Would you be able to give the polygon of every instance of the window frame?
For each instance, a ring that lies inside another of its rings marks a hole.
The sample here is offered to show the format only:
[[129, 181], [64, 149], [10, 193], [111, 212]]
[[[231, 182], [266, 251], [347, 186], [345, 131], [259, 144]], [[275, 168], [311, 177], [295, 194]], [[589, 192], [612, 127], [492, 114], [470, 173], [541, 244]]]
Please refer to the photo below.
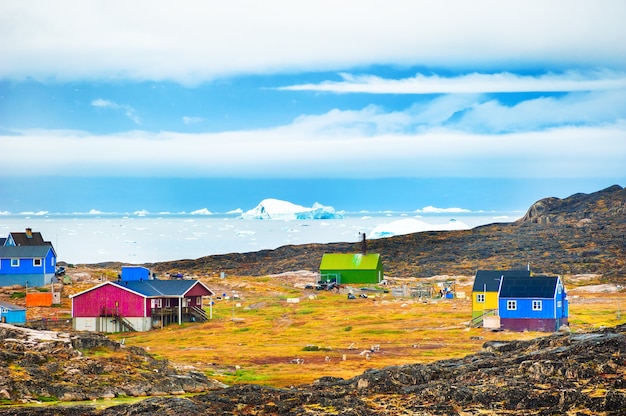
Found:
[[540, 300], [532, 300], [531, 305], [532, 312], [533, 311], [542, 311], [542, 301]]
[[10, 263], [11, 267], [19, 267], [20, 265], [20, 259], [18, 258], [11, 258]]
[[486, 297], [484, 293], [478, 293], [476, 296], [476, 302], [479, 303], [485, 303]]
[[507, 310], [514, 311], [518, 310], [517, 309], [517, 300], [507, 300]]
[[43, 265], [43, 259], [41, 258], [34, 258], [33, 261], [33, 267], [42, 267]]

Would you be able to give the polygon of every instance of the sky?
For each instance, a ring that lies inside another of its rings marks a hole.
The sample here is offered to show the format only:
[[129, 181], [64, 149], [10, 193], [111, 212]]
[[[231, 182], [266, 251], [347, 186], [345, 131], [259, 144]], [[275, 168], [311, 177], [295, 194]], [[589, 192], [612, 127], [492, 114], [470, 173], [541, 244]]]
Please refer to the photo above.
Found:
[[540, 198], [596, 191], [614, 184], [626, 185], [626, 1], [620, 0], [574, 1], [323, 1], [53, 1], [0, 2], [0, 212], [39, 211], [208, 209], [212, 211], [253, 208], [263, 198], [278, 198], [309, 207], [316, 201], [340, 209], [415, 209], [430, 205], [476, 209], [524, 209]]

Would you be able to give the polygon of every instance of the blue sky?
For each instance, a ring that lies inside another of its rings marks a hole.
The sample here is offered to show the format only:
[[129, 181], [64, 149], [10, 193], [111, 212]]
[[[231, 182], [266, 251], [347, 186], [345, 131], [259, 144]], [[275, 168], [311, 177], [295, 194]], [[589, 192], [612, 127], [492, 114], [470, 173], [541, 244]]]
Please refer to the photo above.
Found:
[[[541, 197], [593, 191], [615, 184], [626, 185], [626, 5], [624, 1], [340, 1], [185, 1], [93, 1], [58, 1], [1, 2], [0, 17], [0, 211], [114, 209], [180, 210], [172, 201], [185, 201], [185, 209], [249, 209], [265, 197], [281, 198], [307, 206], [316, 201], [342, 209], [415, 209], [435, 204], [476, 209], [524, 208]], [[125, 201], [111, 201], [116, 191]]]

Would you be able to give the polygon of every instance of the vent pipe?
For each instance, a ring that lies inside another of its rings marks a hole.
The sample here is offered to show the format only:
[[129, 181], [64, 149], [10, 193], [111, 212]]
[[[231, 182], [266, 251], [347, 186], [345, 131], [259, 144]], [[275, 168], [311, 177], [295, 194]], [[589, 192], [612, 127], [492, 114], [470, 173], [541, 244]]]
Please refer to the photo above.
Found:
[[367, 254], [367, 247], [366, 234], [364, 233], [361, 235], [363, 236], [362, 241], [362, 254], [365, 255]]

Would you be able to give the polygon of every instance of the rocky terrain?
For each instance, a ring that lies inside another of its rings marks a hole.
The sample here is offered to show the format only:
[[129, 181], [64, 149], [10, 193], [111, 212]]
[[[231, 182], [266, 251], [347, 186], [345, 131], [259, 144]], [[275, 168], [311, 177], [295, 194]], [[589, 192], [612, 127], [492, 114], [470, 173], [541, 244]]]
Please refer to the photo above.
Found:
[[[322, 378], [312, 384], [283, 389], [249, 385], [238, 385], [189, 397], [153, 397], [137, 403], [113, 406], [106, 409], [97, 409], [88, 406], [0, 408], [1, 415], [190, 415], [199, 414], [244, 415], [495, 415], [510, 414], [541, 415], [567, 414], [578, 415], [626, 415], [626, 324], [590, 333], [560, 333], [530, 341], [487, 342], [479, 353], [459, 359], [370, 370], [352, 379]], [[183, 389], [190, 386], [169, 377], [148, 378], [144, 381], [164, 392], [169, 387]], [[50, 392], [59, 381], [47, 379], [36, 387], [32, 383], [25, 383], [32, 392]], [[135, 365], [149, 358], [143, 353], [136, 352], [130, 356], [142, 357]], [[204, 379], [189, 383], [197, 387], [205, 383]], [[29, 362], [43, 361], [32, 357]]]
[[73, 333], [36, 330], [4, 324], [0, 325], [0, 400], [19, 402], [42, 401], [71, 401], [124, 396], [141, 396], [175, 394], [204, 391], [223, 386], [209, 379], [201, 372], [180, 372], [168, 365], [167, 361], [155, 359], [142, 348], [134, 347], [127, 348], [99, 334], [89, 333]]
[[[516, 222], [487, 225], [464, 231], [425, 232], [368, 241], [368, 251], [381, 254], [386, 275], [397, 277], [426, 277], [443, 274], [456, 275], [473, 275], [477, 269], [516, 268], [525, 267], [529, 263], [534, 271], [555, 274], [579, 274], [590, 273], [601, 274], [610, 281], [623, 281], [626, 275], [626, 189], [616, 185], [591, 194], [576, 194], [564, 199], [552, 198], [542, 199], [531, 206], [523, 217]], [[258, 276], [281, 273], [290, 270], [318, 270], [322, 255], [328, 252], [360, 252], [361, 242], [347, 243], [293, 245], [281, 247], [275, 250], [209, 256], [193, 260], [184, 260], [145, 265], [158, 273], [182, 271], [199, 274], [220, 274]]]

